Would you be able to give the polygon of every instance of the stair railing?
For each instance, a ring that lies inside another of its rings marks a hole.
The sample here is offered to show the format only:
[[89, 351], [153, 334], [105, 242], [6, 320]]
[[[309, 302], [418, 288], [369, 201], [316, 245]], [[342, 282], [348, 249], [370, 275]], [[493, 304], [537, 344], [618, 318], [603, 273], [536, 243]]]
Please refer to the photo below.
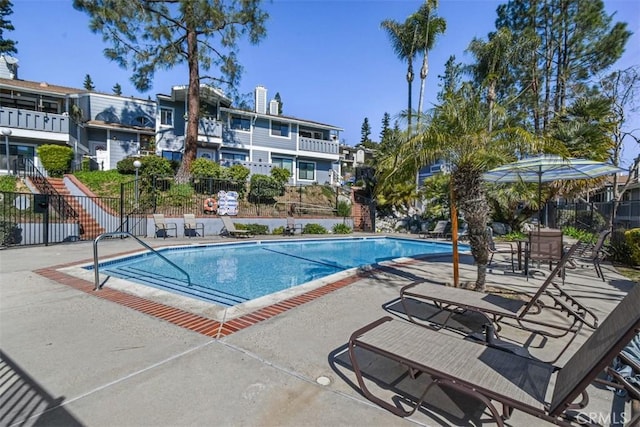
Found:
[[79, 215], [75, 209], [71, 206], [63, 196], [58, 193], [56, 189], [52, 186], [46, 178], [35, 165], [31, 159], [24, 159], [25, 162], [23, 172], [23, 178], [29, 177], [31, 181], [36, 187], [41, 194], [46, 194], [54, 197], [56, 201], [53, 203], [53, 207], [64, 219], [71, 218], [78, 220], [79, 219]]
[[108, 232], [102, 234], [95, 239], [93, 244], [94, 266], [94, 291], [101, 289], [102, 287], [99, 282], [99, 268], [98, 245], [99, 241], [107, 237], [130, 237], [137, 241], [141, 245], [147, 249], [153, 254], [156, 255], [186, 276], [188, 285], [191, 286], [191, 280], [190, 276], [187, 272], [160, 253], [145, 243], [140, 239], [128, 232]]

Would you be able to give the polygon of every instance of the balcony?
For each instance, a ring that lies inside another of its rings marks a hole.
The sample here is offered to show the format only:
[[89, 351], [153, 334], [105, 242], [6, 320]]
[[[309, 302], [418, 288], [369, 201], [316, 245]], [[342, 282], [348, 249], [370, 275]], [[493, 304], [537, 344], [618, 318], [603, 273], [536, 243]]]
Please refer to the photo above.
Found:
[[319, 153], [332, 154], [339, 154], [339, 141], [333, 141], [316, 139], [305, 137], [299, 137], [299, 150]]
[[46, 113], [32, 110], [10, 108], [6, 107], [0, 107], [0, 127], [5, 127], [9, 128], [48, 132], [60, 134], [69, 134], [69, 118], [67, 115]]
[[209, 143], [216, 143], [220, 144], [222, 141], [222, 123], [214, 119], [204, 118], [199, 120], [198, 129], [198, 140], [202, 142]]

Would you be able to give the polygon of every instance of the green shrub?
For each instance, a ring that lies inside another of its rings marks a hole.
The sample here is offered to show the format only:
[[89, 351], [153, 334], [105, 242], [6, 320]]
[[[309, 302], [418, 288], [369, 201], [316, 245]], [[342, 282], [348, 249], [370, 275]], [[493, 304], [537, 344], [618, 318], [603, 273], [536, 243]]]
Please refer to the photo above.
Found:
[[250, 170], [244, 166], [239, 164], [236, 164], [228, 168], [224, 168], [224, 177], [228, 180], [236, 182], [246, 182], [247, 179], [250, 173]]
[[173, 176], [174, 170], [170, 161], [162, 157], [153, 155], [155, 156], [133, 157], [128, 157], [119, 161], [116, 166], [119, 173], [127, 175], [135, 175], [135, 168], [133, 164], [138, 159], [141, 163], [138, 173], [143, 177], [150, 177], [154, 176], [169, 177]]
[[335, 224], [332, 229], [333, 233], [336, 234], [349, 234], [353, 231], [352, 230], [348, 225], [338, 223], [340, 224]]
[[61, 177], [70, 169], [74, 154], [71, 147], [49, 144], [42, 145], [37, 148], [38, 156], [50, 177]]
[[276, 235], [283, 235], [285, 227], [284, 226], [280, 226], [273, 229], [271, 234]]
[[16, 176], [6, 175], [2, 175], [4, 176], [0, 176], [0, 191], [3, 192], [15, 192], [17, 188], [17, 178]]
[[289, 181], [290, 175], [291, 175], [289, 170], [282, 168], [278, 167], [274, 167], [271, 171], [271, 177], [277, 181], [279, 183], [283, 185], [287, 183]]
[[166, 199], [170, 205], [176, 207], [181, 207], [190, 206], [194, 203], [192, 197], [194, 192], [192, 187], [188, 184], [173, 184], [169, 189]]
[[142, 177], [173, 177], [174, 173], [174, 167], [172, 166], [172, 162], [165, 158], [158, 156], [147, 156], [140, 158], [142, 164], [139, 172]]
[[303, 234], [327, 234], [327, 229], [322, 226], [322, 225], [314, 223], [308, 223], [304, 226], [303, 230]]
[[339, 201], [337, 205], [337, 215], [344, 218], [349, 217], [351, 214], [351, 204], [345, 201]]
[[251, 176], [249, 195], [251, 201], [264, 202], [264, 201], [273, 200], [284, 192], [284, 186], [271, 177], [269, 176], [258, 174], [256, 174]]
[[631, 265], [640, 265], [640, 228], [636, 228], [625, 231], [625, 240], [630, 250], [630, 257], [629, 255]]
[[507, 241], [512, 241], [523, 240], [527, 238], [527, 236], [525, 233], [517, 231], [513, 231], [511, 232], [506, 234], [500, 237], [503, 239]]
[[17, 223], [6, 221], [0, 221], [0, 244], [4, 246], [17, 244], [21, 243], [22, 239], [22, 229], [18, 227]]
[[626, 240], [625, 231], [627, 230], [621, 229], [617, 229], [612, 232], [610, 240], [607, 249], [608, 254], [610, 259], [615, 262], [621, 263], [627, 265], [631, 265], [631, 249]]
[[269, 229], [267, 225], [255, 224], [244, 224], [238, 223], [240, 224], [235, 224], [235, 227], [239, 230], [246, 230], [250, 233], [254, 235], [265, 235], [269, 234]]
[[213, 178], [220, 179], [224, 174], [222, 166], [217, 163], [207, 159], [203, 158], [198, 158], [191, 163], [190, 169], [190, 173], [196, 178]]
[[579, 240], [580, 242], [589, 243], [595, 244], [597, 240], [598, 236], [595, 234], [588, 231], [576, 228], [572, 226], [568, 226], [563, 228], [563, 234], [569, 237]]

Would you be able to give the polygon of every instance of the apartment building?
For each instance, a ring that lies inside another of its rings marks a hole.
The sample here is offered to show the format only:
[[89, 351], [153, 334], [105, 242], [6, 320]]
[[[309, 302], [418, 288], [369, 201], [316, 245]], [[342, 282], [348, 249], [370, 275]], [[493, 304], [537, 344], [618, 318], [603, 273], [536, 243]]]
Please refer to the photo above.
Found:
[[[169, 94], [157, 94], [154, 100], [121, 96], [18, 79], [16, 59], [2, 55], [0, 59], [0, 130], [5, 140], [0, 151], [0, 173], [14, 173], [26, 162], [32, 162], [41, 169], [36, 147], [45, 144], [60, 144], [72, 147], [78, 164], [83, 155], [91, 156], [103, 170], [115, 169], [118, 161], [129, 156], [155, 154], [174, 160], [182, 160], [188, 115], [187, 86], [173, 86]], [[334, 183], [340, 180], [339, 133], [343, 130], [335, 126], [279, 114], [278, 102], [267, 98], [267, 89], [259, 85], [255, 90], [255, 107], [252, 111], [234, 108], [230, 99], [220, 89], [201, 84], [201, 99], [197, 155], [225, 165], [242, 164], [253, 173], [268, 174], [273, 167], [281, 167], [289, 170], [293, 184]]]

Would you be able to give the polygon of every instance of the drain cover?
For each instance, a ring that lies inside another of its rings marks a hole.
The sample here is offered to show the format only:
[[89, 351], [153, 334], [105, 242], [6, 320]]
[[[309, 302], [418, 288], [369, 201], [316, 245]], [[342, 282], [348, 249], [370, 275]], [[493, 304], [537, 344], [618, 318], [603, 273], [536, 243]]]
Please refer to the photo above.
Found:
[[328, 377], [324, 376], [321, 376], [316, 379], [316, 382], [321, 385], [325, 386], [329, 385], [331, 381], [330, 380]]

